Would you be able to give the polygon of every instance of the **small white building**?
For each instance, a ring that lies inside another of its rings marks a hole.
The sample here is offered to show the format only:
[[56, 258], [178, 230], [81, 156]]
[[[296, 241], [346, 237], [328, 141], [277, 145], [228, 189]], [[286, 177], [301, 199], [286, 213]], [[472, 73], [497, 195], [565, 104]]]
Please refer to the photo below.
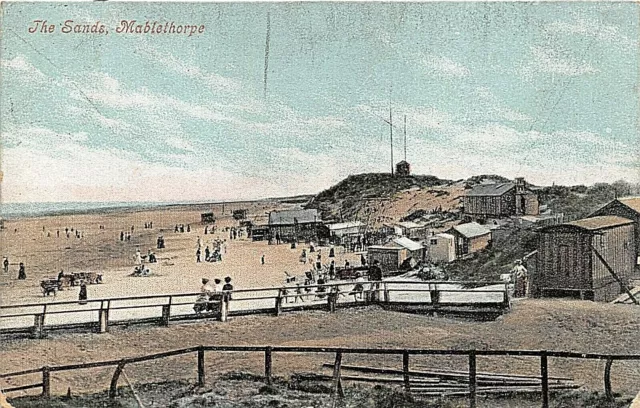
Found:
[[383, 232], [389, 235], [395, 235], [401, 237], [407, 237], [407, 238], [420, 240], [426, 238], [428, 233], [428, 229], [426, 225], [410, 221], [405, 221], [403, 222], [398, 222], [383, 224]]
[[346, 222], [330, 224], [328, 226], [331, 236], [340, 237], [351, 235], [358, 235], [363, 233], [365, 228], [365, 224], [359, 221], [354, 221], [350, 222]]
[[455, 238], [453, 235], [445, 233], [439, 233], [428, 238], [428, 256], [431, 261], [436, 263], [451, 262], [456, 259], [455, 246]]

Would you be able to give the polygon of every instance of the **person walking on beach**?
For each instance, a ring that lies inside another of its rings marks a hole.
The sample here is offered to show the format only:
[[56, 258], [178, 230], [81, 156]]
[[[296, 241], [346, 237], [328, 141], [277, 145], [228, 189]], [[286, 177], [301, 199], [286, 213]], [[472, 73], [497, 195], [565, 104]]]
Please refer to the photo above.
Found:
[[265, 257], [264, 253], [261, 257], [261, 264], [264, 265], [265, 263]]
[[196, 255], [196, 262], [199, 263], [201, 262], [201, 249], [199, 248], [197, 248]]
[[88, 293], [87, 292], [87, 286], [84, 280], [80, 282], [79, 300], [79, 304], [87, 304]]
[[136, 265], [140, 265], [142, 264], [142, 260], [140, 250], [138, 249], [136, 249], [135, 256], [134, 255]]
[[8, 273], [9, 263], [9, 261], [7, 257], [4, 257], [3, 262], [4, 273]]
[[21, 262], [19, 265], [19, 270], [18, 279], [20, 280], [24, 280], [27, 278], [25, 270], [25, 266], [24, 263]]

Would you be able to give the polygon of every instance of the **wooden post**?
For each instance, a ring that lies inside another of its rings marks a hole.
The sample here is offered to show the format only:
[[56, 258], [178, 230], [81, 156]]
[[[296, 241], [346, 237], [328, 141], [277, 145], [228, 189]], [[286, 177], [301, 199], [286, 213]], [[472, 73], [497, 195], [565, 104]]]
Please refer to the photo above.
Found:
[[229, 293], [224, 293], [222, 300], [221, 307], [221, 316], [220, 321], [225, 322], [228, 320], [230, 295]]
[[612, 393], [611, 376], [611, 371], [613, 360], [614, 359], [608, 358], [606, 362], [604, 373], [604, 381], [605, 393], [607, 400], [612, 401], [614, 400], [613, 391]]
[[42, 369], [42, 396], [46, 398], [50, 398], [51, 394], [50, 381], [50, 370], [48, 366], [44, 366]]
[[205, 351], [203, 347], [201, 346], [198, 350], [198, 360], [197, 364], [198, 368], [198, 386], [200, 387], [204, 387], [205, 385]]
[[275, 300], [275, 316], [280, 316], [280, 315], [282, 311], [282, 291], [283, 290], [279, 289], [278, 294]]
[[437, 309], [439, 308], [440, 298], [440, 292], [437, 287], [437, 283], [436, 285], [434, 285], [433, 289], [430, 289], [430, 297], [432, 308], [432, 316], [437, 316]]
[[383, 299], [385, 303], [389, 303], [390, 299], [389, 293], [388, 286], [387, 282], [384, 282], [383, 285], [384, 290], [383, 293]]
[[509, 283], [505, 283], [504, 293], [503, 302], [503, 306], [505, 309], [509, 309], [511, 305], [510, 302], [510, 298], [508, 288]]
[[548, 357], [546, 351], [542, 351], [541, 356], [541, 374], [542, 396], [542, 408], [549, 408], [549, 400], [548, 367]]
[[409, 366], [409, 354], [407, 350], [403, 350], [403, 372], [404, 388], [405, 392], [409, 393], [411, 391], [410, 388]]
[[272, 348], [271, 346], [267, 346], [265, 350], [264, 362], [265, 374], [265, 380], [268, 385], [271, 385], [272, 381]]
[[477, 397], [476, 393], [477, 389], [476, 366], [476, 351], [472, 349], [469, 353], [469, 408], [476, 408], [477, 404]]
[[99, 333], [104, 333], [109, 331], [108, 324], [108, 320], [109, 310], [108, 308], [104, 308], [104, 302], [101, 302], [101, 307], [99, 311]]
[[333, 375], [334, 379], [334, 397], [343, 398], [344, 394], [342, 387], [341, 380], [341, 369], [342, 355], [342, 351], [338, 350], [336, 353], [336, 357], [334, 365], [334, 371]]
[[327, 295], [328, 307], [330, 313], [335, 313], [336, 309], [337, 299], [338, 296], [337, 287], [333, 288], [333, 286], [331, 290]]
[[117, 395], [117, 386], [118, 380], [125, 366], [125, 364], [122, 360], [117, 366], [113, 376], [110, 384], [109, 397], [111, 399], [115, 399]]
[[32, 330], [33, 332], [33, 336], [38, 339], [42, 338], [43, 334], [44, 318], [44, 313], [40, 314], [35, 314], [34, 317], [34, 326]]
[[171, 306], [172, 302], [172, 298], [170, 295], [169, 299], [168, 304], [162, 306], [162, 312], [161, 325], [164, 326], [169, 326]]

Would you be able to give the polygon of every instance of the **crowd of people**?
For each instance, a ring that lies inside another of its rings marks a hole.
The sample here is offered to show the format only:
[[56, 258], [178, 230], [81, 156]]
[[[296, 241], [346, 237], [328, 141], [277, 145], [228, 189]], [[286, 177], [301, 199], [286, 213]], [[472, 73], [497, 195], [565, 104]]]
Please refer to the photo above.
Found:
[[227, 299], [231, 300], [234, 288], [231, 277], [228, 276], [224, 278], [224, 286], [220, 278], [214, 278], [212, 285], [210, 279], [206, 278], [201, 278], [202, 285], [200, 289], [200, 294], [198, 297], [194, 306], [194, 311], [198, 314], [205, 312], [215, 312], [217, 307], [222, 300], [221, 296], [226, 295]]

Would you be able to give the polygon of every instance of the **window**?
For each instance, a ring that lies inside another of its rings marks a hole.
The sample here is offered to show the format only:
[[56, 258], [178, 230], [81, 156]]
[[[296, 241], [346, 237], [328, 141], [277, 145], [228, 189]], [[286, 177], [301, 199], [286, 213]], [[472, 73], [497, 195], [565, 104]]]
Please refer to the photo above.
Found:
[[430, 245], [437, 245], [438, 243], [437, 239], [430, 239]]

